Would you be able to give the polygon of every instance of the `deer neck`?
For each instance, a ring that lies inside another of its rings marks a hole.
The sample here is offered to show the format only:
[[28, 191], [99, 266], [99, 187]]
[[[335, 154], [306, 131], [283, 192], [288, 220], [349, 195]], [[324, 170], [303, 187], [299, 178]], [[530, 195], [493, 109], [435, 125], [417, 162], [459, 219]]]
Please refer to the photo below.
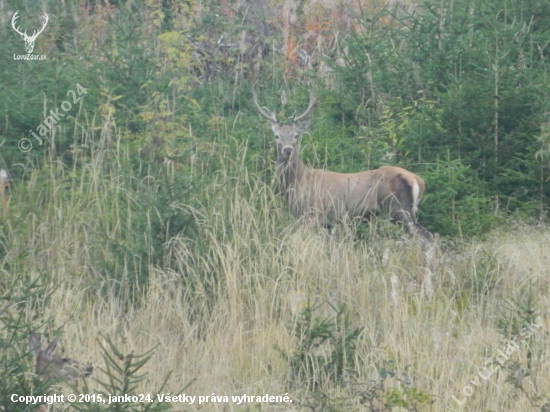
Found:
[[298, 152], [296, 149], [288, 159], [280, 154], [278, 160], [278, 165], [277, 172], [282, 191], [286, 192], [294, 185], [302, 181], [305, 173], [306, 167], [301, 160]]

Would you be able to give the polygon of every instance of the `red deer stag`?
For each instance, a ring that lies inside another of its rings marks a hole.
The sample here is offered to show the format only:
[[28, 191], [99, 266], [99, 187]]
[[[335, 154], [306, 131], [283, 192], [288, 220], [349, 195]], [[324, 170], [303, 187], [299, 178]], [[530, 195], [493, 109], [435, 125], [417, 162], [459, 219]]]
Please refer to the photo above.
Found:
[[258, 102], [256, 91], [253, 88], [253, 100], [260, 115], [269, 121], [276, 138], [278, 154], [277, 165], [277, 176], [281, 193], [286, 198], [293, 214], [297, 217], [310, 217], [324, 225], [341, 222], [346, 218], [366, 220], [381, 209], [387, 211], [396, 224], [402, 225], [407, 235], [418, 234], [424, 243], [431, 243], [433, 238], [431, 233], [417, 222], [416, 215], [418, 203], [425, 189], [425, 183], [420, 177], [402, 168], [393, 166], [383, 166], [377, 169], [355, 173], [339, 173], [326, 170], [308, 168], [301, 160], [297, 143], [299, 135], [310, 130], [310, 115], [315, 102], [311, 89], [309, 106], [302, 115], [293, 118], [290, 124], [281, 124], [274, 113], [270, 113], [262, 108]]
[[[82, 376], [87, 377], [93, 373], [93, 367], [89, 365], [85, 366], [80, 365], [78, 362], [66, 357], [63, 357], [56, 353], [59, 337], [56, 337], [45, 349], [41, 349], [41, 343], [39, 338], [35, 335], [31, 333], [29, 341], [30, 350], [35, 353], [36, 361], [36, 373], [39, 378], [45, 380], [64, 380], [66, 381], [75, 380]], [[51, 410], [51, 405], [41, 404], [35, 410], [35, 412], [47, 412]]]

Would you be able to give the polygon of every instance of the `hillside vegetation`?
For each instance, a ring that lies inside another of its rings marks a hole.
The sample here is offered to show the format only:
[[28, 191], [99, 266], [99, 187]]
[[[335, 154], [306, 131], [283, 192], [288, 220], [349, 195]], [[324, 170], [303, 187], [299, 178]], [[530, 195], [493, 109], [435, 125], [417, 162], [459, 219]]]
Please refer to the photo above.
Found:
[[[32, 332], [47, 340], [61, 334], [62, 354], [94, 365], [94, 376], [77, 384], [54, 384], [54, 392], [115, 395], [160, 394], [196, 396], [194, 404], [126, 401], [110, 405], [91, 401], [56, 406], [62, 410], [100, 411], [254, 411], [549, 411], [550, 231], [547, 222], [550, 188], [547, 57], [550, 6], [543, 2], [469, 1], [382, 4], [338, 1], [216, 2], [146, 0], [81, 2], [0, 1], [0, 18], [7, 30], [0, 32], [0, 113], [0, 165], [10, 176], [0, 195], [0, 411], [33, 410], [11, 400], [12, 395], [46, 394], [53, 383], [36, 380], [27, 342]], [[310, 133], [302, 136], [302, 157], [307, 164], [341, 172], [355, 172], [389, 164], [407, 168], [426, 179], [427, 191], [420, 206], [419, 222], [438, 236], [433, 257], [381, 215], [368, 224], [328, 231], [296, 220], [275, 190], [275, 144], [269, 125], [256, 113], [250, 94], [255, 82], [261, 103], [287, 121], [306, 108], [310, 86], [317, 100]], [[44, 61], [14, 60], [13, 55], [26, 53], [23, 40], [9, 25], [16, 10], [23, 30], [41, 24], [40, 15], [47, 11], [50, 19], [33, 52], [48, 56]], [[65, 115], [41, 136], [39, 127], [55, 110]], [[237, 401], [243, 396], [280, 396], [293, 402]]]

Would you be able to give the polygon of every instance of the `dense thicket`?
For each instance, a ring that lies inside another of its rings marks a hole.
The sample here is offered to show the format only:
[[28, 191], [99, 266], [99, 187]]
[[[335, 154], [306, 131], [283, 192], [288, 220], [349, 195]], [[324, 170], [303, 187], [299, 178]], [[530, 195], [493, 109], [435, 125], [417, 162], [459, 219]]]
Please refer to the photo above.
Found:
[[[356, 31], [346, 39], [347, 53], [344, 66], [337, 69], [343, 76], [342, 85], [356, 96], [356, 101], [364, 103], [360, 122], [380, 124], [379, 105], [393, 113], [401, 129], [390, 145], [399, 162], [425, 164], [428, 169], [426, 175], [435, 196], [423, 207], [444, 233], [450, 230], [449, 205], [455, 206], [462, 222], [475, 232], [483, 227], [486, 220], [483, 216], [503, 209], [508, 212], [517, 211], [536, 217], [543, 216], [548, 205], [549, 187], [548, 139], [547, 135], [549, 85], [547, 73], [549, 7], [546, 3], [497, 1], [493, 2], [455, 1], [444, 8], [433, 2], [425, 2], [409, 12], [401, 8], [386, 10], [370, 18], [360, 17], [360, 31]], [[479, 222], [479, 226], [471, 227], [473, 221]]]
[[[15, 179], [25, 178], [25, 172], [55, 159], [78, 175], [91, 145], [125, 144], [134, 156], [133, 163], [111, 165], [125, 175], [162, 175], [162, 164], [171, 163], [181, 171], [179, 181], [166, 181], [141, 198], [147, 200], [137, 208], [145, 214], [149, 207], [159, 208], [158, 219], [153, 225], [153, 237], [161, 244], [183, 229], [193, 236], [193, 218], [169, 206], [175, 201], [199, 207], [206, 202], [200, 189], [222, 165], [215, 153], [230, 153], [248, 145], [249, 171], [271, 181], [272, 142], [265, 124], [259, 120], [250, 101], [250, 82], [259, 80], [262, 101], [288, 118], [307, 102], [306, 79], [314, 85], [318, 102], [311, 134], [303, 137], [304, 158], [314, 165], [340, 171], [356, 171], [385, 164], [400, 164], [422, 175], [429, 185], [420, 220], [430, 229], [447, 236], [480, 234], [511, 212], [537, 220], [547, 215], [550, 193], [549, 83], [547, 69], [550, 6], [546, 2], [458, 0], [448, 3], [430, 1], [386, 7], [358, 2], [217, 2], [140, 0], [132, 1], [54, 2], [6, 1], [0, 13], [5, 28], [0, 35], [1, 122], [2, 164]], [[47, 11], [50, 23], [38, 39], [34, 53], [47, 55], [47, 61], [14, 60], [14, 55], [24, 54], [24, 42], [9, 24], [16, 9], [21, 17], [17, 23], [31, 32]], [[47, 134], [42, 145], [29, 134], [76, 89], [79, 83], [87, 92]], [[119, 130], [125, 138], [118, 142], [101, 141], [95, 131], [105, 127]], [[17, 148], [20, 138], [29, 138], [35, 147], [27, 154]], [[128, 190], [139, 190], [129, 182]]]
[[[22, 410], [10, 396], [46, 393], [51, 383], [31, 382], [34, 362], [27, 346], [32, 332], [50, 339], [62, 334], [67, 355], [94, 364], [94, 379], [80, 389], [87, 393], [183, 393], [190, 384], [189, 394], [290, 394], [299, 410], [447, 410], [464, 397], [470, 410], [548, 410], [548, 296], [550, 274], [547, 253], [548, 223], [536, 228], [523, 224], [544, 221], [548, 216], [550, 196], [550, 127], [547, 68], [550, 7], [544, 0], [394, 1], [392, 7], [359, 0], [99, 0], [62, 1], [0, 0], [0, 169], [9, 170], [8, 187], [0, 173], [0, 410]], [[308, 88], [313, 86], [317, 100], [310, 132], [302, 136], [302, 155], [307, 164], [342, 172], [354, 172], [389, 164], [404, 166], [428, 181], [419, 219], [424, 226], [446, 238], [431, 260], [418, 244], [396, 240], [403, 232], [383, 218], [352, 231], [342, 227], [334, 233], [297, 222], [276, 192], [274, 182], [275, 145], [270, 125], [256, 113], [250, 94], [254, 83], [261, 103], [288, 121], [308, 105]], [[47, 60], [25, 60], [25, 43], [10, 25], [17, 10], [19, 29], [30, 34], [49, 19], [33, 50]], [[94, 402], [74, 410], [165, 410], [171, 404], [103, 405]], [[510, 357], [488, 383], [482, 366], [505, 350]], [[282, 409], [286, 407], [264, 404], [240, 408]], [[502, 342], [517, 342], [511, 354]], [[524, 334], [525, 324], [537, 329]]]

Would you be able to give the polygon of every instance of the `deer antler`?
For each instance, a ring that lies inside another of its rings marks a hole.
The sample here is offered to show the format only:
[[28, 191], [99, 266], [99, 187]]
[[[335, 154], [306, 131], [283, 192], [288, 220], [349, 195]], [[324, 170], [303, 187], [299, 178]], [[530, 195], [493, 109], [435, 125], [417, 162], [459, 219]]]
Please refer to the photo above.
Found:
[[292, 123], [293, 122], [297, 122], [308, 116], [313, 107], [314, 107], [315, 101], [313, 90], [313, 88], [311, 88], [309, 92], [310, 92], [310, 100], [308, 108], [307, 108], [303, 114], [297, 117], [293, 117]]
[[273, 123], [278, 123], [278, 121], [275, 113], [269, 113], [267, 112], [259, 105], [256, 92], [255, 90], [255, 86], [253, 86], [252, 91], [253, 96], [253, 100], [258, 111], [260, 115], [267, 119], [268, 120]]

